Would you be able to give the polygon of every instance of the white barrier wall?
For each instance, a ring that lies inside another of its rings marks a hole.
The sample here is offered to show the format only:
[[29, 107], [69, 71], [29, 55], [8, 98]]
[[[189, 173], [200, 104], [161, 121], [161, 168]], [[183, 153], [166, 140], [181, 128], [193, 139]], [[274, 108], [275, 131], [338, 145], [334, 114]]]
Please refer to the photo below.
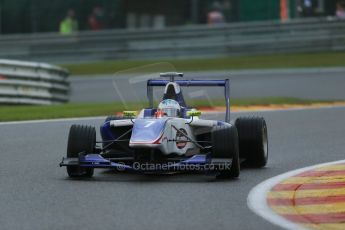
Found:
[[0, 104], [33, 104], [46, 105], [64, 103], [68, 102], [70, 89], [68, 78], [68, 71], [59, 67], [43, 63], [39, 63], [16, 61], [6, 60], [0, 59]]

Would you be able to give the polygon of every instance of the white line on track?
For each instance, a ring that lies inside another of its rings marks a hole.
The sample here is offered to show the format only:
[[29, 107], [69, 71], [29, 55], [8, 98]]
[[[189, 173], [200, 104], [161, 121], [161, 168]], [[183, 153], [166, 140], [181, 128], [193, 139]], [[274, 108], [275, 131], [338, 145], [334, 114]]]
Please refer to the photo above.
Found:
[[16, 121], [4, 122], [0, 122], [0, 126], [3, 125], [8, 125], [25, 124], [47, 123], [54, 122], [60, 122], [77, 121], [90, 120], [103, 119], [107, 118], [104, 116], [100, 116], [98, 117], [89, 117], [71, 118], [53, 119], [34, 120], [24, 121]]
[[[183, 73], [187, 76], [194, 76], [196, 75], [200, 77], [218, 76], [219, 77], [221, 76], [233, 78], [234, 76], [251, 75], [255, 74], [256, 75], [279, 74], [306, 74], [329, 73], [345, 73], [345, 67], [326, 67], [324, 68], [300, 68], [278, 69], [263, 69], [241, 70], [234, 70], [212, 71], [188, 71]], [[131, 74], [127, 75], [123, 74], [121, 76], [114, 73], [107, 74], [102, 74], [80, 75], [75, 75], [69, 79], [73, 81], [86, 81], [84, 80], [91, 81], [105, 80], [122, 79], [127, 79], [134, 76]], [[138, 76], [142, 76], [139, 73]]]
[[291, 230], [306, 230], [307, 228], [289, 221], [286, 219], [280, 216], [276, 213], [272, 211], [272, 209], [268, 206], [267, 201], [267, 196], [270, 190], [276, 185], [282, 181], [288, 178], [307, 171], [315, 169], [320, 167], [332, 165], [334, 164], [345, 163], [345, 160], [337, 161], [319, 164], [299, 169], [291, 171], [285, 173], [271, 178], [264, 181], [253, 188], [250, 192], [247, 199], [247, 204], [250, 209], [259, 216], [276, 225], [283, 228]]
[[[25, 121], [18, 121], [0, 122], [0, 126], [3, 125], [7, 125], [26, 124], [44, 123], [55, 122], [59, 122], [66, 121], [64, 122], [73, 121], [93, 120], [100, 119], [104, 119], [107, 117], [105, 116], [97, 116], [95, 117], [86, 117], [72, 118], [52, 119], [31, 120]], [[340, 105], [342, 106], [330, 106], [316, 107], [318, 108], [313, 107], [309, 108], [308, 107], [302, 108], [288, 108], [272, 110], [271, 109], [267, 109], [247, 111], [241, 111], [231, 112], [231, 114], [251, 113], [268, 112], [276, 112], [293, 111], [314, 110], [328, 109], [341, 108], [345, 108], [345, 106]], [[215, 111], [217, 112], [205, 112], [202, 114], [223, 114], [226, 112], [219, 112]]]

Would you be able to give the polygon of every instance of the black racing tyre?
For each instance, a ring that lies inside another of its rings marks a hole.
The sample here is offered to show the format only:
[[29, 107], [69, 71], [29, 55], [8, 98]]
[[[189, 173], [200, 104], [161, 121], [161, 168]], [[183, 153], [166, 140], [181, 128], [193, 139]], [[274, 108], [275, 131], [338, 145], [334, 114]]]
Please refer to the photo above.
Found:
[[232, 159], [232, 164], [230, 170], [220, 171], [218, 178], [235, 178], [239, 177], [240, 171], [239, 149], [238, 142], [238, 137], [237, 130], [235, 126], [217, 126], [213, 128], [211, 138], [212, 136], [212, 157], [215, 158]]
[[117, 116], [114, 115], [110, 115], [112, 116], [108, 116], [105, 121], [106, 122], [114, 120], [122, 120], [126, 118]]
[[[76, 125], [72, 125], [70, 129], [68, 140], [67, 155], [68, 158], [78, 158], [80, 153], [84, 152], [85, 153], [93, 153], [95, 148], [96, 142], [96, 131], [94, 127], [88, 126]], [[85, 177], [89, 178], [93, 176], [93, 172], [94, 172], [93, 168], [82, 168], [78, 166], [67, 166], [67, 172], [70, 177]]]
[[265, 119], [261, 117], [239, 117], [235, 122], [235, 126], [237, 127], [239, 138], [239, 142], [240, 158], [244, 159], [245, 164], [251, 167], [256, 167], [258, 168], [263, 167], [267, 164], [268, 158], [268, 142], [267, 127]]

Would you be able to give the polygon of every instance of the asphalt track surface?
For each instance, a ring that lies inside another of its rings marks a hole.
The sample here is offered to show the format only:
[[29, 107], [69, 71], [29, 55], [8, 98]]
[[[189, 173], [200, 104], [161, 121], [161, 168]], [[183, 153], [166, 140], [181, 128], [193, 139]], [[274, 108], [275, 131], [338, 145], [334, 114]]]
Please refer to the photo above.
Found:
[[[303, 69], [281, 70], [264, 70], [242, 71], [201, 72], [186, 73], [185, 78], [190, 79], [223, 79], [230, 78], [231, 82], [231, 97], [236, 98], [261, 97], [292, 97], [308, 99], [336, 99], [345, 100], [345, 92], [344, 88], [345, 82], [345, 68], [325, 68], [323, 69]], [[146, 99], [146, 78], [140, 78], [139, 74], [132, 74], [131, 77], [120, 75], [115, 76], [113, 75], [108, 75], [93, 77], [71, 77], [71, 102], [106, 102], [119, 101], [121, 95], [127, 101], [134, 101]], [[198, 97], [205, 100], [205, 93], [211, 98], [223, 98], [222, 91], [216, 88], [212, 89], [208, 88], [207, 91], [199, 91], [203, 88], [198, 88], [194, 89], [187, 89], [184, 93], [186, 98]], [[118, 91], [114, 87], [114, 79], [116, 84]], [[159, 91], [158, 97], [162, 94]]]
[[[264, 112], [254, 114], [264, 116], [268, 122], [270, 159], [267, 167], [263, 169], [244, 169], [238, 180], [228, 181], [219, 181], [204, 175], [177, 175], [155, 176], [120, 173], [110, 171], [98, 170], [92, 180], [81, 181], [68, 179], [64, 168], [59, 168], [58, 164], [65, 152], [69, 126], [74, 123], [100, 125], [103, 120], [97, 119], [78, 121], [60, 121], [44, 123], [16, 124], [0, 125], [0, 151], [1, 155], [0, 168], [0, 229], [150, 229], [266, 229], [280, 229], [249, 211], [246, 201], [250, 189], [265, 179], [291, 170], [320, 163], [344, 159], [345, 108], [328, 108], [328, 109]], [[247, 115], [245, 113], [232, 116]]]

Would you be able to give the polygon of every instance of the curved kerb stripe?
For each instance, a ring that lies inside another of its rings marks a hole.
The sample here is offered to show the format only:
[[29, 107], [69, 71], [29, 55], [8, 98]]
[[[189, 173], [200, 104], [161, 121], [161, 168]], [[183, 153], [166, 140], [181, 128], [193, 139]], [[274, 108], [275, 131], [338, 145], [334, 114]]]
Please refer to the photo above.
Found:
[[259, 184], [250, 191], [247, 201], [248, 207], [258, 215], [278, 226], [288, 229], [306, 229], [313, 228], [317, 229], [338, 228], [338, 229], [345, 228], [345, 199], [345, 160], [341, 160], [312, 166], [299, 169], [288, 172], [269, 179]]

